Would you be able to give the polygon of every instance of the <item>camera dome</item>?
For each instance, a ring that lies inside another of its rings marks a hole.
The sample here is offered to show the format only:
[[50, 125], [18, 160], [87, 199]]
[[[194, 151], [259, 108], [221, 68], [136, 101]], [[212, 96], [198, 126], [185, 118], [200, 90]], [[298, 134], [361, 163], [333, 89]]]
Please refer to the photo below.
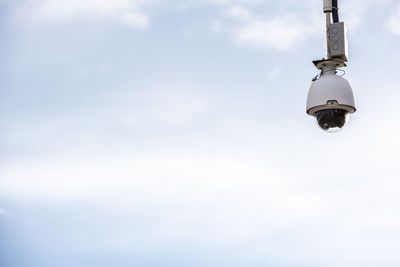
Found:
[[[312, 82], [309, 92], [307, 100], [307, 113], [313, 116], [316, 111], [327, 109], [338, 109], [336, 108], [347, 110], [351, 113], [353, 113], [356, 111], [354, 98], [353, 91], [348, 81], [340, 76], [336, 75], [336, 71], [325, 71], [320, 78]], [[332, 105], [329, 104], [336, 104]]]
[[315, 112], [313, 116], [315, 117], [317, 123], [321, 129], [327, 132], [331, 133], [335, 133], [340, 131], [345, 125], [348, 122], [350, 114], [349, 111], [342, 109], [325, 109], [327, 110], [322, 110]]

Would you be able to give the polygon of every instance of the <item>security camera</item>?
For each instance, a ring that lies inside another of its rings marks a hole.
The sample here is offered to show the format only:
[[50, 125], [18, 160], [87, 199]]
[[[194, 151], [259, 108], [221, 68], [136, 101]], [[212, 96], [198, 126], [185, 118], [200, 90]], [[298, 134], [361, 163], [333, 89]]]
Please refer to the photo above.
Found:
[[337, 68], [341, 66], [341, 61], [335, 60], [324, 60], [316, 63], [317, 67], [321, 69], [321, 75], [312, 82], [308, 95], [307, 102], [307, 113], [312, 116], [314, 116], [320, 128], [328, 132], [333, 133], [340, 131], [344, 127], [348, 120], [350, 115], [356, 111], [355, 101], [353, 91], [348, 81], [338, 75]]
[[309, 91], [307, 102], [307, 113], [315, 118], [320, 128], [328, 132], [333, 133], [340, 131], [345, 126], [349, 119], [350, 114], [354, 113], [356, 109], [355, 101], [353, 91], [348, 81], [342, 77], [338, 75], [338, 70], [346, 66], [345, 62], [348, 62], [347, 35], [347, 31], [343, 22], [339, 22], [338, 5], [338, 0], [324, 0], [324, 13], [326, 13], [328, 59], [314, 61], [315, 65], [321, 72], [313, 81]]

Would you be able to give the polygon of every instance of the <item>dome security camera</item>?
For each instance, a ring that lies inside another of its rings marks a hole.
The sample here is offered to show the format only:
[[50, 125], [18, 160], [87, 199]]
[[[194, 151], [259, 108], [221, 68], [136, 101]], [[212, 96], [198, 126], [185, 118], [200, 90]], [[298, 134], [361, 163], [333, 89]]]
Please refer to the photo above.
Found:
[[353, 91], [348, 81], [337, 74], [338, 69], [346, 66], [345, 62], [348, 62], [347, 35], [347, 30], [343, 22], [339, 22], [338, 4], [338, 0], [324, 0], [324, 13], [326, 13], [327, 41], [328, 59], [314, 61], [315, 66], [322, 72], [315, 78], [314, 78], [308, 94], [307, 103], [307, 113], [315, 118], [320, 128], [330, 133], [335, 133], [339, 131], [345, 126], [349, 119], [350, 114], [355, 112], [356, 108]]
[[325, 61], [321, 61], [316, 64], [321, 70], [321, 76], [313, 81], [310, 88], [307, 101], [307, 112], [309, 115], [314, 116], [320, 128], [328, 132], [333, 133], [340, 131], [344, 127], [348, 120], [350, 115], [356, 111], [354, 95], [351, 86], [347, 80], [337, 75], [337, 67], [343, 66], [341, 61], [329, 60]]

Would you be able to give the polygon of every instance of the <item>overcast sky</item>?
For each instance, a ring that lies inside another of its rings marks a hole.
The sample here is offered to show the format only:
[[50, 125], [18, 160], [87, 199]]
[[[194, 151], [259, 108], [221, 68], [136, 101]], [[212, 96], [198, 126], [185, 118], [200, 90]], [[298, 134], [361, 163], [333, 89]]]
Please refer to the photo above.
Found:
[[400, 86], [400, 2], [395, 0], [340, 0], [341, 17], [349, 29], [350, 59], [345, 77], [354, 88], [358, 110], [344, 130], [334, 135], [323, 132], [305, 112], [305, 103], [311, 80], [318, 73], [311, 61], [325, 56], [325, 31], [321, 0], [0, 0], [0, 194], [0, 266], [15, 267], [181, 267], [349, 266], [400, 266], [400, 226]]

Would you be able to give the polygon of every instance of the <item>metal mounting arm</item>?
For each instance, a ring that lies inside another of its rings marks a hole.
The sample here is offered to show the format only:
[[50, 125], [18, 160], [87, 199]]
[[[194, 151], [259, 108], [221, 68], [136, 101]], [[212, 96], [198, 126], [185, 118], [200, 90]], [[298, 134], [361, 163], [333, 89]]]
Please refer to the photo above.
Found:
[[336, 59], [341, 59], [346, 62], [348, 57], [347, 52], [347, 42], [346, 29], [344, 23], [340, 23], [339, 19], [339, 15], [338, 0], [323, 0], [323, 10], [326, 15], [326, 25], [327, 47], [327, 52], [328, 60], [335, 58]]

